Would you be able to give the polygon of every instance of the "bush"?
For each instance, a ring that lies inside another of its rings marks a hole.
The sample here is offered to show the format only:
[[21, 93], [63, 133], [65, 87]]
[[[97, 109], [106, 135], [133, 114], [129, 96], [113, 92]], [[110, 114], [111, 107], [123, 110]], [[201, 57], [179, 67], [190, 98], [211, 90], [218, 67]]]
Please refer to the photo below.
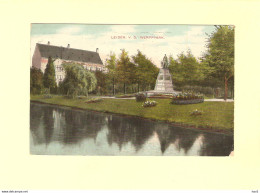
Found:
[[146, 107], [152, 107], [157, 105], [157, 102], [155, 101], [145, 101], [147, 102], [143, 102], [145, 103], [141, 106]]
[[195, 116], [202, 115], [202, 111], [198, 111], [197, 109], [192, 112], [191, 113], [192, 116]]
[[136, 102], [142, 102], [146, 101], [146, 97], [147, 98], [145, 94], [141, 93], [137, 93], [135, 96], [136, 98]]

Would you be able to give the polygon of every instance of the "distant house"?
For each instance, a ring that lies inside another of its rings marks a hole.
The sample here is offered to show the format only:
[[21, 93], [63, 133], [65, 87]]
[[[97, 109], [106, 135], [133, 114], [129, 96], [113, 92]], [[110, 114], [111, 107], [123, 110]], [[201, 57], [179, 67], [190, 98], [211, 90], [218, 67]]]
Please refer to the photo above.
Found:
[[64, 63], [77, 63], [83, 65], [84, 68], [91, 71], [103, 71], [107, 70], [105, 68], [98, 52], [98, 48], [97, 47], [96, 52], [70, 48], [70, 44], [69, 43], [67, 47], [62, 47], [50, 45], [49, 41], [48, 44], [41, 44], [37, 43], [35, 49], [32, 60], [32, 66], [37, 68], [44, 72], [47, 64], [48, 62], [48, 58], [50, 57], [55, 60], [54, 63], [56, 80], [57, 84], [62, 81], [65, 77], [65, 72], [61, 64]]

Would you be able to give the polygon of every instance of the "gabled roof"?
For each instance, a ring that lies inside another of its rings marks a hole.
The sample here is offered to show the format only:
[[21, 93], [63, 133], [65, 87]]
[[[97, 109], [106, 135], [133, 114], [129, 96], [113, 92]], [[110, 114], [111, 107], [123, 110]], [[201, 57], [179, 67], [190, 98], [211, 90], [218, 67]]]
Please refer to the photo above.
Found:
[[64, 60], [68, 60], [82, 62], [92, 63], [99, 64], [103, 64], [101, 59], [98, 53], [96, 52], [89, 51], [71, 48], [68, 48], [50, 45], [42, 44], [37, 43], [37, 45], [41, 54], [42, 57], [46, 57], [46, 58], [50, 57], [55, 58], [59, 58]]

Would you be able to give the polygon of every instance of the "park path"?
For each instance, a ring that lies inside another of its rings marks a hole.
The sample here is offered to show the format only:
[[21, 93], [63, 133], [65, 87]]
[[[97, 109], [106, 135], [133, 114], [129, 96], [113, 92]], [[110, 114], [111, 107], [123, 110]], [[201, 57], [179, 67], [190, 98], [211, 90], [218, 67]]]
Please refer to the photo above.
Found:
[[[219, 99], [213, 98], [215, 99], [204, 99], [204, 101], [211, 102], [234, 102], [234, 100], [232, 99], [227, 99], [226, 101], [223, 99]], [[123, 98], [119, 98], [106, 96], [102, 96], [104, 97], [100, 97], [102, 98], [117, 99], [123, 100], [128, 99], [135, 99], [135, 97]]]

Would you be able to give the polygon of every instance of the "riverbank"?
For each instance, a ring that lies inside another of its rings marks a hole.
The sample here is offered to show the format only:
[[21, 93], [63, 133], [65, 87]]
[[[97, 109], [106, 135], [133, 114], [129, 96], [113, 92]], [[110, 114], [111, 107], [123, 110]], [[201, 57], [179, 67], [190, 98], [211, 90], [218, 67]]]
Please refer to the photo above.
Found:
[[[218, 132], [230, 134], [233, 132], [234, 102], [225, 103], [227, 102], [206, 102], [198, 104], [184, 105], [178, 105], [170, 104], [170, 99], [154, 99], [158, 104], [154, 107], [146, 108], [142, 107], [143, 102], [137, 102], [134, 100], [127, 100], [129, 99], [122, 100], [108, 99], [104, 99], [100, 102], [96, 103], [86, 103], [87, 98], [75, 99], [69, 99], [65, 97], [61, 96], [54, 96], [51, 98], [46, 99], [41, 95], [31, 95], [31, 101], [46, 103], [71, 107], [90, 110], [113, 113], [125, 115], [135, 116], [154, 120], [165, 121], [176, 124], [182, 126], [189, 127], [193, 129], [197, 129], [215, 132]], [[202, 111], [202, 115], [192, 116], [191, 114], [195, 109]]]

